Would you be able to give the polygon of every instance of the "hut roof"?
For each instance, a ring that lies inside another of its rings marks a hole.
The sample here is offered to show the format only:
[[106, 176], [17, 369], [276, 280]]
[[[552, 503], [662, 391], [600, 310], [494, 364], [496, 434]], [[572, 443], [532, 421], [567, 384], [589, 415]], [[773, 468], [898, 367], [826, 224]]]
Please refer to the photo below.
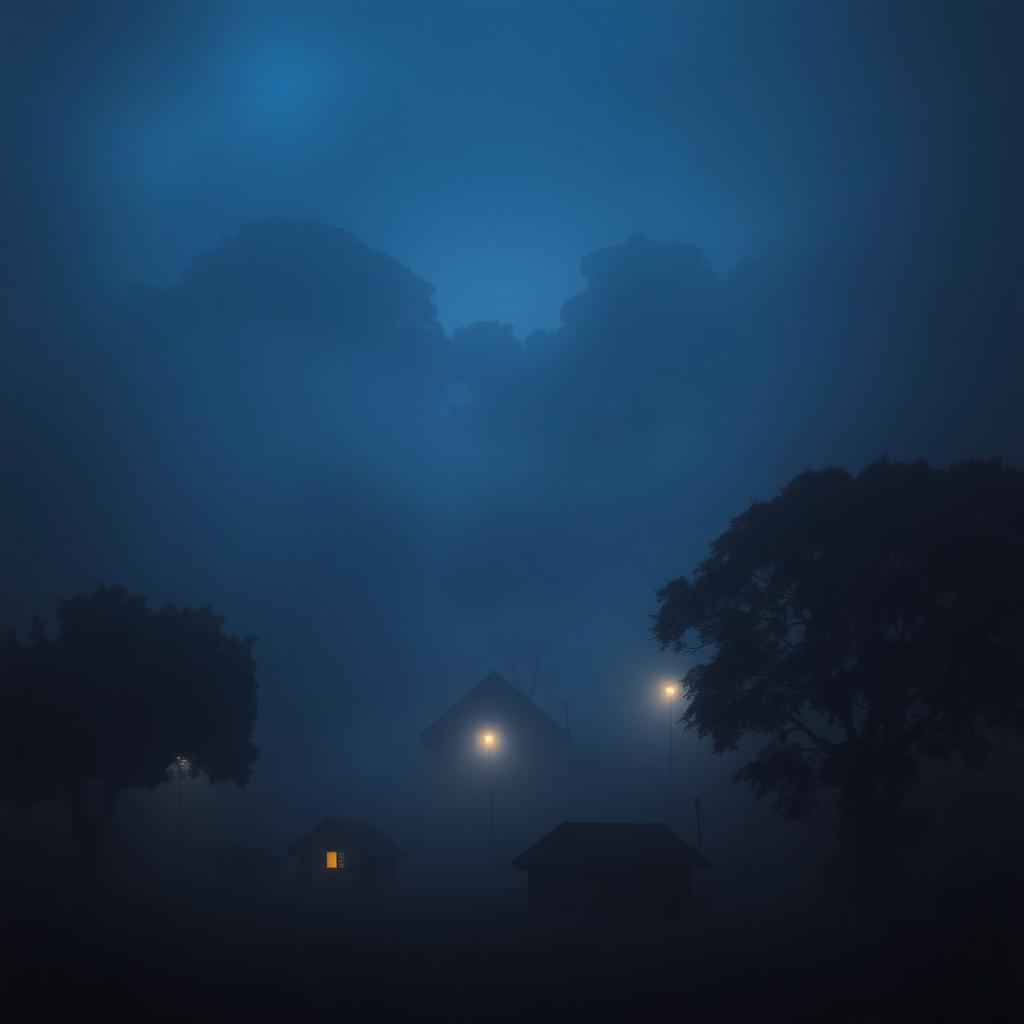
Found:
[[330, 818], [325, 818], [322, 822], [294, 843], [288, 850], [289, 855], [299, 853], [313, 846], [323, 846], [351, 844], [360, 849], [363, 854], [372, 859], [390, 860], [405, 857], [405, 852], [371, 823]]
[[545, 712], [499, 674], [492, 671], [434, 721], [421, 734], [426, 745], [433, 750], [443, 744], [449, 736], [462, 730], [468, 721], [484, 716], [500, 716], [543, 735], [552, 742], [563, 743], [569, 741], [568, 733]]
[[513, 865], [520, 870], [541, 866], [610, 867], [629, 867], [683, 864], [693, 867], [709, 867], [708, 861], [663, 823], [627, 823], [563, 822], [513, 860]]

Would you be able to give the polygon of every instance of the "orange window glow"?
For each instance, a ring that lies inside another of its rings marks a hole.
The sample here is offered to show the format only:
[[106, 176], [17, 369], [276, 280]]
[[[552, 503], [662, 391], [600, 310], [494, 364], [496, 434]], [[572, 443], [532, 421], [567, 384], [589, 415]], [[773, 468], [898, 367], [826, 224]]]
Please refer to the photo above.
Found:
[[339, 865], [338, 851], [326, 851], [326, 869], [337, 869]]

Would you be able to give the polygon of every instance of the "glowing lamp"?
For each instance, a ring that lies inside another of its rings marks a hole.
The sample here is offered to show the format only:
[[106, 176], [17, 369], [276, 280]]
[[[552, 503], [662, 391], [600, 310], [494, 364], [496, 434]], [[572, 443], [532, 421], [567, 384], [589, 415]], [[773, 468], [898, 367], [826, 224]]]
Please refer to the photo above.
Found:
[[678, 686], [672, 682], [664, 686], [663, 689], [664, 694], [667, 699], [674, 699], [678, 693]]
[[481, 750], [485, 753], [493, 753], [497, 751], [499, 744], [499, 739], [498, 735], [494, 730], [486, 729], [479, 734], [478, 739], [478, 744]]

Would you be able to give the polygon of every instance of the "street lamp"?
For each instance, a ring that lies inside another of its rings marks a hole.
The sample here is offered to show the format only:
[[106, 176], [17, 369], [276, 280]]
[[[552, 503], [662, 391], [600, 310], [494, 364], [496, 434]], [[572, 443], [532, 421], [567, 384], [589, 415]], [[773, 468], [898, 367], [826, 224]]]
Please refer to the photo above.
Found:
[[189, 760], [183, 755], [178, 755], [174, 760], [178, 785], [179, 851], [179, 856], [182, 856], [184, 851], [184, 835], [183, 802], [182, 784], [185, 776], [189, 771], [191, 766]]
[[477, 741], [479, 749], [488, 760], [488, 796], [492, 870], [496, 871], [497, 867], [493, 790], [493, 773], [494, 759], [500, 747], [500, 736], [494, 729], [484, 729], [479, 733]]
[[676, 717], [676, 702], [680, 695], [681, 689], [677, 683], [669, 682], [662, 685], [662, 695], [669, 709], [669, 742], [668, 749], [669, 753], [668, 768], [669, 797], [668, 802], [669, 811], [668, 816], [668, 822], [671, 828], [675, 819], [675, 789], [674, 766], [674, 728]]

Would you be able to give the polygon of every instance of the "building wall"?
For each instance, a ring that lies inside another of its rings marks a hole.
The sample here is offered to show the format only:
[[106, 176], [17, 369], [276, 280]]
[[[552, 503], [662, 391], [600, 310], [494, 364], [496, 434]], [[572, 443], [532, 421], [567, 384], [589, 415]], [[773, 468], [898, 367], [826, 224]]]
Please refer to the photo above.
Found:
[[528, 873], [528, 906], [531, 920], [540, 923], [583, 925], [610, 923], [634, 924], [675, 920], [685, 917], [692, 905], [692, 871], [684, 865], [662, 868], [610, 869], [583, 869], [568, 867], [533, 868]]
[[[299, 855], [299, 878], [301, 883], [310, 890], [330, 892], [358, 891], [363, 892], [384, 889], [394, 885], [396, 878], [396, 865], [394, 861], [374, 859], [365, 856], [359, 848], [341, 841], [332, 844], [323, 843], [321, 848], [304, 851]], [[343, 851], [345, 855], [345, 866], [334, 869], [327, 869], [325, 853], [329, 850]]]
[[[317, 848], [310, 848], [299, 853], [299, 880], [308, 886], [328, 889], [339, 889], [361, 885], [361, 877], [365, 870], [365, 865], [357, 850], [340, 841], [329, 844], [325, 843]], [[331, 870], [326, 867], [326, 850], [344, 851], [345, 857], [345, 867]]]

